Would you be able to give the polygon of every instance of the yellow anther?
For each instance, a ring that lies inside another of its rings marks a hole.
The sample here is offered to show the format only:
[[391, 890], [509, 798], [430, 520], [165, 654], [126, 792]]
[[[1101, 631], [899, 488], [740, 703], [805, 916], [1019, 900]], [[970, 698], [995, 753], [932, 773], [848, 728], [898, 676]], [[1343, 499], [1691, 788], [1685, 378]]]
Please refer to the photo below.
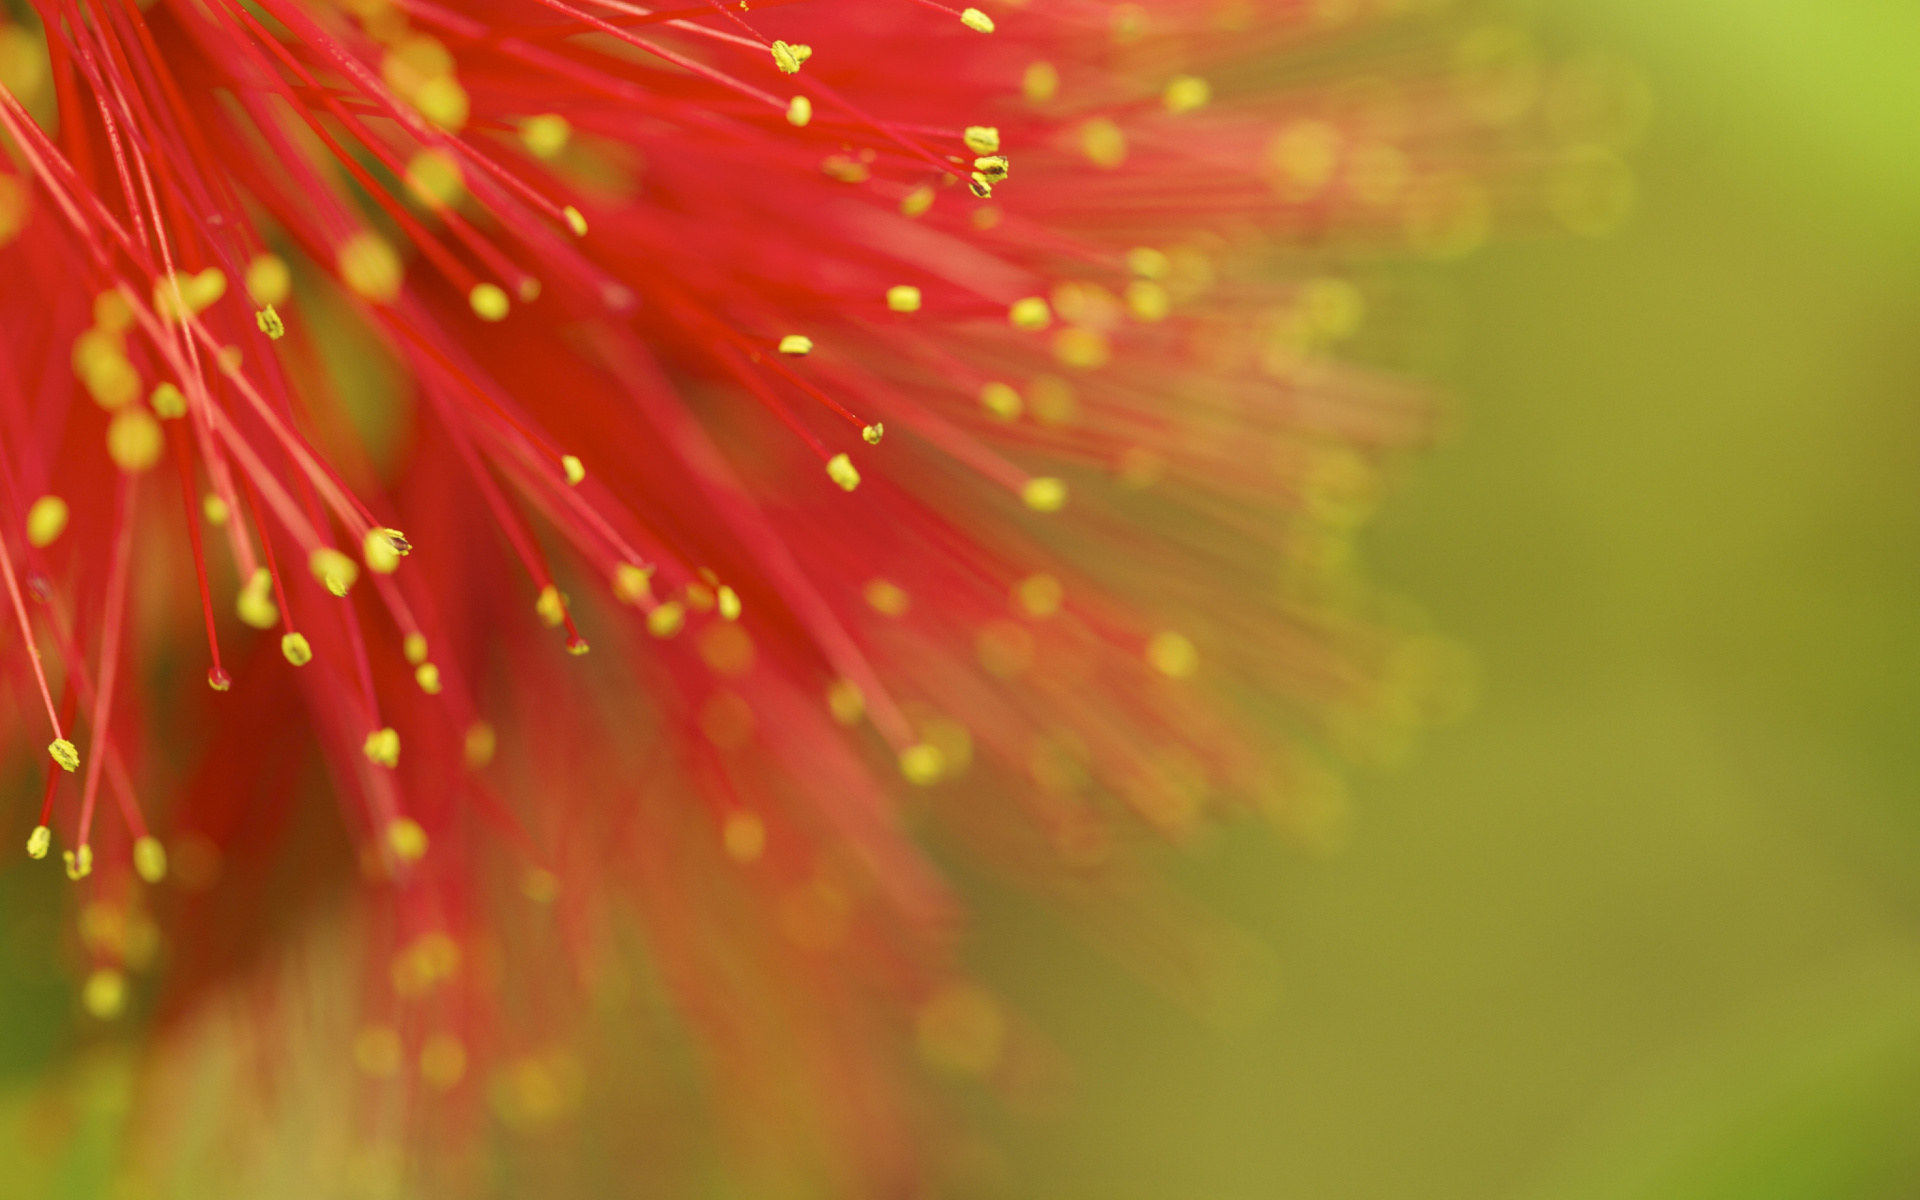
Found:
[[391, 574], [397, 569], [400, 559], [410, 553], [411, 547], [401, 532], [390, 528], [378, 527], [369, 530], [363, 539], [363, 559], [370, 570], [378, 574]]
[[888, 288], [886, 295], [886, 302], [889, 309], [899, 313], [910, 313], [920, 310], [922, 300], [920, 288], [908, 285], [898, 285]]
[[[770, 51], [777, 68], [784, 73], [791, 74], [797, 73], [806, 59], [811, 53], [810, 48], [793, 45], [777, 40], [771, 44]], [[805, 55], [799, 52], [806, 49]]]
[[57, 540], [67, 525], [69, 518], [69, 507], [62, 497], [50, 494], [38, 497], [29, 508], [26, 525], [28, 542], [33, 546], [43, 548]]
[[348, 555], [334, 548], [322, 546], [315, 549], [310, 553], [308, 563], [311, 575], [336, 597], [344, 597], [357, 581], [360, 568]]
[[136, 872], [143, 881], [151, 885], [163, 882], [168, 872], [168, 860], [164, 846], [158, 839], [149, 835], [138, 838], [133, 846], [133, 858]]
[[863, 589], [863, 595], [870, 607], [881, 614], [892, 617], [904, 616], [911, 608], [911, 597], [903, 588], [885, 578], [876, 578], [869, 581]]
[[218, 267], [210, 267], [192, 276], [184, 272], [175, 272], [156, 281], [153, 290], [153, 308], [162, 319], [170, 322], [180, 320], [182, 313], [199, 314], [225, 294], [228, 283], [224, 274]]
[[443, 209], [457, 202], [465, 192], [464, 175], [458, 160], [446, 150], [430, 146], [413, 155], [406, 166], [404, 179], [407, 186], [417, 199], [431, 209]]
[[1149, 247], [1136, 247], [1127, 252], [1126, 259], [1129, 270], [1135, 275], [1145, 279], [1156, 280], [1165, 278], [1170, 271], [1171, 261], [1165, 253]]
[[385, 727], [368, 733], [363, 743], [363, 753], [370, 762], [392, 768], [397, 767], [400, 750], [399, 734], [391, 727]]
[[1134, 318], [1144, 323], [1154, 323], [1163, 320], [1171, 313], [1171, 299], [1166, 289], [1159, 284], [1148, 280], [1135, 280], [1128, 285], [1125, 294], [1127, 309]]
[[76, 849], [63, 852], [66, 874], [70, 880], [77, 881], [91, 874], [93, 862], [93, 853], [90, 846], [83, 844]]
[[779, 352], [786, 355], [803, 356], [811, 353], [814, 347], [812, 340], [806, 336], [794, 334], [782, 336], [778, 346]]
[[680, 603], [670, 601], [654, 608], [647, 616], [647, 626], [650, 633], [657, 638], [672, 638], [683, 628], [685, 621], [685, 609]]
[[421, 1076], [429, 1085], [440, 1091], [447, 1091], [458, 1085], [466, 1071], [467, 1055], [463, 1044], [458, 1037], [450, 1033], [442, 1032], [431, 1035], [421, 1050], [419, 1065]]
[[290, 294], [292, 278], [288, 264], [276, 254], [262, 253], [251, 260], [246, 271], [245, 284], [248, 294], [257, 305], [269, 306], [284, 302]]
[[403, 1060], [403, 1045], [399, 1034], [393, 1029], [382, 1026], [369, 1026], [358, 1031], [353, 1039], [352, 1054], [355, 1063], [362, 1072], [371, 1077], [380, 1079], [391, 1078], [398, 1074]]
[[1081, 144], [1083, 152], [1094, 165], [1103, 169], [1113, 169], [1123, 163], [1127, 155], [1127, 143], [1125, 135], [1118, 125], [1105, 118], [1096, 118], [1085, 123], [1081, 128]]
[[430, 662], [423, 662], [415, 670], [416, 682], [423, 692], [429, 695], [439, 695], [442, 689], [439, 667]]
[[210, 493], [203, 498], [203, 513], [207, 521], [215, 527], [224, 527], [230, 518], [231, 510], [226, 501], [216, 494]]
[[31, 833], [27, 843], [27, 851], [30, 857], [35, 860], [44, 859], [50, 849], [52, 836], [49, 827], [42, 825], [37, 825]]
[[1037, 618], [1050, 617], [1059, 611], [1064, 597], [1064, 587], [1058, 579], [1048, 574], [1039, 573], [1022, 580], [1013, 588], [1014, 604], [1027, 615]]
[[932, 187], [920, 186], [911, 190], [902, 197], [899, 210], [908, 217], [918, 217], [928, 211], [934, 203], [936, 196]]
[[577, 486], [586, 478], [586, 471], [582, 462], [577, 456], [569, 454], [562, 456], [561, 462], [565, 476], [570, 486]]
[[1009, 159], [1002, 155], [990, 155], [976, 158], [973, 165], [976, 171], [996, 183], [1006, 179], [1010, 169]]
[[255, 314], [257, 328], [272, 340], [280, 340], [286, 333], [284, 322], [272, 305], [269, 305]]
[[1048, 61], [1036, 61], [1025, 69], [1022, 82], [1023, 95], [1030, 103], [1043, 104], [1053, 99], [1057, 94], [1060, 82], [1057, 69]]
[[1019, 393], [1009, 385], [999, 382], [989, 382], [982, 387], [979, 398], [982, 409], [995, 419], [1006, 422], [1014, 421], [1020, 416], [1023, 406]]
[[734, 812], [727, 817], [722, 828], [722, 844], [729, 858], [743, 865], [757, 861], [763, 854], [767, 839], [767, 832], [764, 822], [758, 815], [748, 812]]
[[129, 473], [141, 473], [153, 467], [161, 457], [164, 447], [164, 437], [160, 425], [151, 414], [141, 408], [128, 408], [117, 412], [110, 422], [107, 433], [107, 448], [109, 456], [118, 468]]
[[133, 320], [132, 308], [123, 295], [116, 289], [101, 292], [95, 298], [92, 306], [94, 325], [102, 331], [110, 333], [122, 333], [131, 327]]
[[806, 127], [812, 119], [813, 111], [810, 99], [804, 96], [796, 96], [791, 99], [786, 112], [786, 120], [795, 127]]
[[1277, 187], [1288, 199], [1307, 199], [1331, 181], [1338, 165], [1344, 140], [1340, 131], [1332, 125], [1318, 120], [1302, 118], [1289, 123], [1274, 136], [1267, 149], [1267, 160]]
[[391, 245], [371, 230], [350, 235], [336, 250], [336, 266], [344, 284], [363, 299], [378, 304], [390, 304], [399, 294], [404, 278], [404, 271], [400, 258]]
[[70, 773], [76, 770], [80, 761], [77, 750], [72, 742], [64, 738], [56, 738], [48, 747], [49, 756], [65, 771]]
[[571, 125], [565, 118], [556, 114], [542, 114], [526, 118], [520, 123], [519, 132], [522, 143], [528, 151], [536, 157], [545, 160], [556, 158], [566, 149], [571, 137]]
[[119, 334], [90, 328], [77, 338], [73, 346], [72, 361], [75, 372], [96, 403], [108, 410], [120, 408], [137, 397], [140, 386], [140, 375], [125, 356], [123, 339]]
[[1061, 330], [1055, 335], [1053, 348], [1056, 359], [1065, 366], [1085, 370], [1095, 369], [1106, 365], [1111, 355], [1110, 345], [1105, 335], [1096, 330], [1076, 327]]
[[590, 652], [590, 644], [582, 638], [576, 635], [567, 641], [566, 646], [568, 653], [574, 656], [582, 656]]
[[109, 966], [102, 966], [91, 971], [83, 985], [81, 998], [83, 1006], [91, 1017], [104, 1021], [115, 1019], [124, 1011], [127, 999], [127, 981], [123, 971]]
[[281, 645], [283, 655], [289, 663], [297, 667], [307, 664], [314, 657], [309, 642], [302, 633], [290, 632], [282, 636]]
[[521, 876], [520, 887], [521, 893], [530, 901], [540, 904], [548, 904], [557, 898], [560, 888], [560, 882], [553, 872], [537, 867], [530, 867]]
[[425, 636], [418, 632], [407, 634], [403, 640], [403, 654], [409, 664], [417, 665], [425, 662], [429, 652], [428, 642]]
[[1154, 635], [1147, 644], [1145, 654], [1150, 665], [1162, 675], [1177, 679], [1191, 677], [1198, 669], [1199, 659], [1196, 647], [1188, 638], [1178, 632], [1164, 631]]
[[474, 722], [468, 729], [464, 737], [463, 753], [467, 765], [473, 769], [479, 769], [489, 764], [494, 756], [497, 746], [497, 735], [490, 723], [480, 720]]
[[411, 818], [402, 816], [393, 820], [386, 826], [386, 837], [388, 845], [396, 857], [406, 862], [416, 862], [423, 858], [428, 849], [429, 837], [420, 824]]
[[542, 589], [536, 600], [536, 612], [543, 624], [551, 628], [559, 626], [564, 619], [566, 608], [564, 598], [554, 585], [549, 584]]
[[976, 198], [987, 199], [992, 196], [994, 179], [979, 171], [974, 171], [969, 178], [969, 190]]
[[588, 231], [587, 223], [584, 217], [576, 207], [569, 205], [563, 209], [563, 215], [570, 229], [576, 237], [585, 237]]
[[1206, 80], [1195, 76], [1177, 76], [1169, 82], [1162, 96], [1164, 106], [1171, 113], [1182, 114], [1196, 110], [1208, 104], [1211, 98], [1211, 88]]
[[470, 113], [470, 100], [466, 91], [451, 75], [428, 80], [411, 96], [417, 110], [432, 123], [451, 132], [456, 132], [464, 126]]
[[979, 155], [988, 155], [997, 154], [1000, 148], [1000, 134], [997, 127], [969, 126], [964, 130], [963, 140], [968, 149]]
[[[266, 567], [258, 567], [238, 594], [236, 602], [236, 613], [245, 624], [257, 629], [270, 629], [279, 622], [279, 612], [272, 599], [272, 576]], [[220, 502], [224, 511], [224, 503], [214, 496], [208, 496], [208, 504]]]
[[880, 444], [884, 435], [884, 426], [881, 422], [863, 426], [862, 437], [867, 444], [876, 446]]
[[899, 764], [903, 776], [914, 785], [924, 787], [937, 783], [946, 770], [947, 764], [945, 755], [938, 747], [926, 742], [920, 742], [899, 753]]
[[724, 620], [731, 621], [737, 620], [742, 610], [742, 604], [736, 591], [729, 586], [723, 585], [717, 589], [717, 611]]
[[995, 28], [994, 23], [987, 14], [976, 8], [966, 8], [961, 15], [962, 23], [974, 31], [984, 33], [993, 33]]
[[828, 686], [827, 703], [834, 720], [841, 725], [849, 727], [856, 725], [863, 719], [865, 712], [864, 696], [860, 688], [850, 680], [838, 679]]
[[1062, 480], [1052, 477], [1036, 477], [1029, 480], [1022, 488], [1021, 497], [1024, 504], [1032, 511], [1046, 513], [1058, 511], [1064, 506], [1067, 498], [1067, 488]]
[[149, 395], [148, 402], [156, 416], [168, 420], [180, 419], [186, 416], [188, 407], [185, 395], [176, 385], [169, 381], [163, 381], [154, 387]]
[[510, 307], [510, 300], [504, 289], [490, 282], [482, 282], [474, 286], [469, 293], [469, 303], [472, 311], [484, 321], [495, 322], [503, 320], [508, 314]]
[[1035, 331], [1044, 329], [1050, 325], [1052, 320], [1052, 313], [1047, 301], [1041, 297], [1026, 297], [1014, 302], [1009, 308], [1008, 317], [1009, 321], [1014, 327], [1026, 330]]
[[651, 594], [649, 571], [630, 563], [619, 563], [614, 568], [612, 580], [613, 591], [618, 599], [630, 605], [637, 605]]
[[841, 453], [830, 458], [826, 465], [826, 471], [832, 481], [843, 489], [850, 492], [856, 489], [861, 481], [861, 476], [850, 460], [847, 454]]

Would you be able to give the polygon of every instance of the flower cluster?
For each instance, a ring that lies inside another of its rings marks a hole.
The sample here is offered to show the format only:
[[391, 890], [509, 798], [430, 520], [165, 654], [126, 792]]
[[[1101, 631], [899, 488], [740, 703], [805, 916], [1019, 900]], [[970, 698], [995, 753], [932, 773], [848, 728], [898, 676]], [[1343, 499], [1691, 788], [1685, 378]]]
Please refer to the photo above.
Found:
[[708, 1087], [849, 1194], [908, 1195], [929, 1119], [911, 1063], [1012, 1084], [1038, 1042], [958, 961], [959, 906], [926, 847], [942, 839], [1065, 901], [1141, 913], [1130, 938], [1175, 983], [1198, 973], [1178, 923], [1146, 901], [1131, 848], [1256, 810], [1310, 842], [1338, 817], [1328, 759], [1387, 748], [1432, 707], [1437, 649], [1360, 620], [1348, 551], [1387, 456], [1430, 435], [1431, 405], [1389, 370], [1394, 343], [1355, 264], [1387, 249], [1462, 254], [1508, 209], [1602, 229], [1624, 210], [1630, 187], [1606, 136], [1548, 155], [1519, 126], [1619, 129], [1634, 106], [1602, 65], [1547, 77], [1525, 37], [1404, 0], [1040, 0], [958, 11], [934, 0], [721, 0], [667, 9], [614, 0], [36, 0], [0, 41], [0, 540], [9, 739], [42, 764], [27, 846], [78, 884], [84, 1009], [102, 1021], [148, 1005], [136, 975], [165, 950], [159, 1026], [184, 1045], [228, 984], [301, 937], [327, 945], [353, 1002], [311, 1027], [310, 1060], [353, 1064], [342, 1094], [361, 1143], [465, 1145], [479, 1119], [530, 1131], [568, 1116], [594, 1086], [579, 1015], [648, 981], [704, 1049]]

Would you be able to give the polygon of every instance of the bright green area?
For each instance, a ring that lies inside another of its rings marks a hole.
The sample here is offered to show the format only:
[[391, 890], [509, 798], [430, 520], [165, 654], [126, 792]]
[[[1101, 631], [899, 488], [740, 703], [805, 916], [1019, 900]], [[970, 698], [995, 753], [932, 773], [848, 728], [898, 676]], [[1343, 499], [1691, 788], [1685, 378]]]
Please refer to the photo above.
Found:
[[1304, 862], [1240, 837], [1195, 864], [1193, 885], [1278, 949], [1286, 984], [1270, 1020], [1246, 1034], [1204, 1030], [1063, 937], [997, 923], [982, 940], [1015, 992], [1080, 1066], [1079, 1107], [1063, 1120], [1020, 1126], [1004, 1168], [1010, 1195], [1066, 1200], [1893, 1200], [1920, 1192], [1920, 135], [1920, 8], [1908, 0], [1540, 0], [1534, 6], [1552, 48], [1602, 47], [1638, 65], [1654, 84], [1658, 117], [1634, 159], [1643, 186], [1640, 216], [1609, 240], [1509, 245], [1480, 255], [1453, 277], [1468, 326], [1449, 382], [1464, 414], [1457, 434], [1391, 502], [1368, 548], [1375, 575], [1477, 651], [1488, 679], [1482, 708], [1394, 777], [1360, 782], [1356, 837], [1338, 858]]

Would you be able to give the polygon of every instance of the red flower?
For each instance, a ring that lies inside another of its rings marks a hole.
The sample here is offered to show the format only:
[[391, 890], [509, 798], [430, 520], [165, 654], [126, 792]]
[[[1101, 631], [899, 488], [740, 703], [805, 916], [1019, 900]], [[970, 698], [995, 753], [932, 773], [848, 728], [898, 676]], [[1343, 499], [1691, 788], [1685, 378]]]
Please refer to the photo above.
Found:
[[[710, 3], [659, 12], [616, 0], [73, 3], [35, 0], [46, 43], [9, 29], [0, 119], [16, 170], [0, 178], [0, 456], [16, 740], [53, 745], [33, 855], [57, 848], [88, 899], [86, 1006], [111, 1017], [164, 929], [171, 1038], [189, 1046], [220, 981], [319, 923], [328, 881], [359, 868], [350, 926], [363, 936], [357, 1015], [327, 1024], [317, 1058], [357, 1062], [365, 1138], [394, 1133], [374, 1112], [413, 1111], [418, 1144], [460, 1145], [476, 1112], [524, 1128], [567, 1114], [596, 1077], [575, 1018], [635, 956], [703, 1042], [718, 1090], [851, 1193], [904, 1194], [927, 1120], [903, 1055], [1014, 1086], [1035, 1040], [958, 967], [956, 901], [923, 847], [936, 829], [1033, 885], [1106, 914], [1172, 982], [1196, 980], [1178, 924], [1144, 898], [1125, 848], [1257, 806], [1309, 828], [1322, 746], [1351, 749], [1368, 714], [1407, 713], [1408, 655], [1352, 618], [1344, 545], [1372, 499], [1378, 457], [1425, 436], [1429, 413], [1416, 391], [1327, 354], [1362, 325], [1363, 293], [1335, 264], [1388, 240], [1451, 253], [1480, 238], [1510, 158], [1459, 168], [1525, 53], [1462, 73], [1420, 41], [1384, 44], [1391, 76], [1356, 80], [1353, 32], [1389, 3], [1075, 3], [956, 11], [936, 2]], [[308, 811], [317, 743], [335, 816]]]

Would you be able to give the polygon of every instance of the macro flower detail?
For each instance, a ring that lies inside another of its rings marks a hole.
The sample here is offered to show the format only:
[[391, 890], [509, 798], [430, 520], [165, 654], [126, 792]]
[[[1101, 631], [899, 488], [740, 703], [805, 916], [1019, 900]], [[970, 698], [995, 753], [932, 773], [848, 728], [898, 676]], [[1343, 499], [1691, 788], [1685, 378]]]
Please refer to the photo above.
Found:
[[[568, 1120], [597, 1088], [590, 1016], [647, 981], [701, 1047], [715, 1103], [789, 1131], [756, 1150], [859, 1194], [900, 1195], [923, 1173], [928, 1118], [907, 1063], [1013, 1090], [1043, 1043], [962, 966], [959, 905], [928, 845], [957, 847], [1063, 904], [1103, 911], [1142, 968], [1193, 982], [1184, 926], [1141, 880], [1136, 848], [1256, 811], [1309, 840], [1338, 760], [1423, 721], [1444, 653], [1362, 620], [1348, 547], [1378, 495], [1381, 461], [1431, 434], [1429, 402], [1393, 372], [1344, 359], [1375, 303], [1341, 263], [1382, 246], [1446, 257], [1472, 248], [1533, 161], [1497, 152], [1541, 85], [1524, 45], [1461, 54], [1430, 38], [1375, 72], [1368, 41], [1408, 5], [1263, 3], [723, 4], [657, 10], [614, 0], [33, 2], [38, 26], [7, 25], [0, 63], [0, 570], [7, 584], [10, 740], [40, 756], [30, 856], [60, 851], [89, 920], [81, 1005], [100, 1020], [164, 1012], [166, 1046], [195, 1045], [228, 988], [322, 947], [342, 1012], [255, 1017], [308, 1057], [349, 1066], [345, 1111], [443, 1113], [364, 1127], [349, 1173], [453, 1172], [477, 1118], [525, 1133]], [[1332, 76], [1275, 74], [1291, 48], [1314, 45], [1347, 65]], [[195, 1069], [157, 1054], [156, 1096]]]

